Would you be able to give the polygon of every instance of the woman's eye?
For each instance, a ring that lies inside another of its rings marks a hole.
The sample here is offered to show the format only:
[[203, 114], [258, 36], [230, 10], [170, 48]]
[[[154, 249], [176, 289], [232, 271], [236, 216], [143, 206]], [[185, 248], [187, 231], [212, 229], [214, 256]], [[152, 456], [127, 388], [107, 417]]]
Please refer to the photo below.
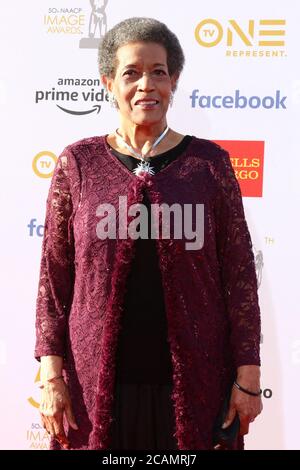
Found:
[[[141, 75], [142, 75], [142, 73], [137, 71], [133, 69], [127, 69], [123, 74], [123, 76], [128, 77], [135, 77]], [[161, 77], [166, 75], [166, 73], [164, 70], [160, 69], [155, 69], [152, 73], [152, 75], [156, 76], [160, 76]]]
[[130, 76], [134, 74], [135, 73], [137, 73], [133, 70], [128, 70], [124, 72], [124, 75], [129, 75]]

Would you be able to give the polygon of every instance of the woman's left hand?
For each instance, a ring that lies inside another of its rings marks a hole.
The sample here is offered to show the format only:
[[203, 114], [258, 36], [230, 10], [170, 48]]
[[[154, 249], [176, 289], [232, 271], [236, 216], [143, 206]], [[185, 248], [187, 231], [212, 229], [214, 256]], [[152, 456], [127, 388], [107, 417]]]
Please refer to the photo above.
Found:
[[[240, 420], [240, 435], [246, 435], [249, 431], [249, 426], [261, 412], [263, 408], [261, 396], [252, 396], [240, 390], [235, 386], [233, 386], [231, 396], [228, 414], [222, 427], [225, 428], [231, 424], [237, 412]], [[260, 374], [258, 366], [243, 366], [238, 369], [238, 375], [236, 381], [245, 389], [255, 392], [260, 389], [260, 385], [259, 378]]]

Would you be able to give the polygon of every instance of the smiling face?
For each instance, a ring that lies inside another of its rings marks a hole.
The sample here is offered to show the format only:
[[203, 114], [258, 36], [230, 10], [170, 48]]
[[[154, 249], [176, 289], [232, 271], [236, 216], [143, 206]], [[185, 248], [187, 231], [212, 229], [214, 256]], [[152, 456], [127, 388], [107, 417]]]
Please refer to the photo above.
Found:
[[170, 99], [171, 91], [175, 89], [177, 78], [175, 75], [170, 77], [167, 64], [167, 53], [164, 47], [156, 43], [136, 42], [122, 46], [117, 50], [116, 59], [116, 69], [114, 78], [110, 78], [104, 77], [104, 82], [108, 90], [115, 95], [122, 118], [128, 120], [137, 125], [152, 125], [164, 122]]

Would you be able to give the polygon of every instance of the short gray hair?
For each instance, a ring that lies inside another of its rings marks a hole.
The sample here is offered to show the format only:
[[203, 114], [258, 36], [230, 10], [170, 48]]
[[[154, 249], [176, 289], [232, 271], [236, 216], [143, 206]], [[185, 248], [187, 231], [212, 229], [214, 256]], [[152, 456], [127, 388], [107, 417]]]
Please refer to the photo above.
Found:
[[167, 63], [170, 76], [177, 74], [179, 76], [183, 68], [185, 60], [182, 48], [176, 35], [163, 23], [153, 18], [141, 17], [131, 17], [117, 24], [104, 35], [100, 42], [98, 50], [98, 64], [100, 75], [104, 75], [109, 78], [113, 78], [116, 70], [116, 53], [118, 48], [132, 42], [153, 42], [161, 45], [166, 49], [167, 55]]

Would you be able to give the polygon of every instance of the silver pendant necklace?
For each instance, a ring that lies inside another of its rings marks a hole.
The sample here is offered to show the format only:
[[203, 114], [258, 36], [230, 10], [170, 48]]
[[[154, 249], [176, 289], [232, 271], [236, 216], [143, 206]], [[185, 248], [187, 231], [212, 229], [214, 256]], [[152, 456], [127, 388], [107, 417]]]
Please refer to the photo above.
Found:
[[144, 157], [160, 143], [167, 133], [169, 129], [168, 125], [161, 134], [155, 141], [148, 151], [144, 155], [142, 154], [137, 153], [123, 138], [118, 132], [118, 129], [116, 129], [115, 133], [122, 141], [125, 147], [139, 159], [141, 160], [138, 165], [133, 171], [135, 175], [139, 176], [143, 173], [150, 173], [148, 174], [153, 175], [155, 174], [154, 167], [150, 166], [150, 162], [147, 162]]

